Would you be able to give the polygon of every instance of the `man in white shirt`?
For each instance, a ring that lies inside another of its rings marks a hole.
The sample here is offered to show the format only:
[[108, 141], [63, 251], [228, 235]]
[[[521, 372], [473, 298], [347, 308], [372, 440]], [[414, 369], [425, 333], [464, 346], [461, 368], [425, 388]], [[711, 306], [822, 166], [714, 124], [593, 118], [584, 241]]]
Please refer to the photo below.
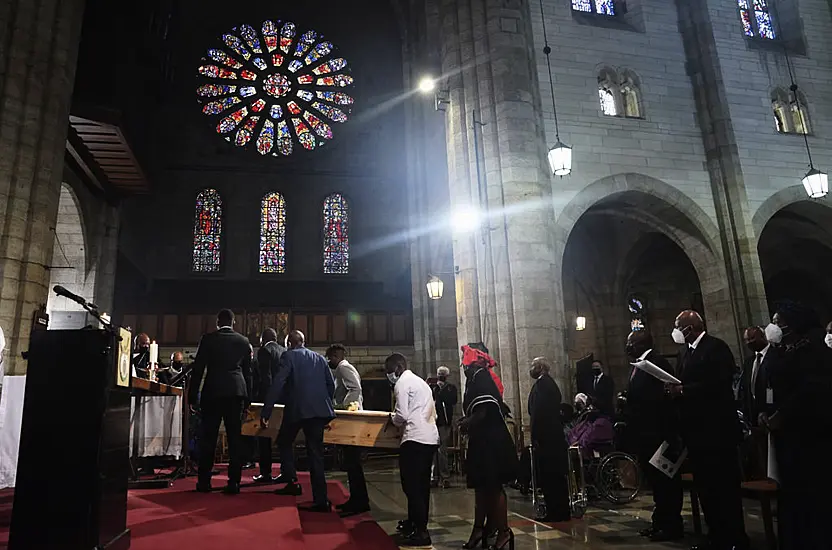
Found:
[[[343, 344], [333, 344], [326, 350], [326, 357], [329, 365], [333, 372], [335, 381], [334, 400], [336, 409], [349, 409], [352, 404], [356, 403], [358, 411], [363, 409], [363, 395], [360, 376], [356, 368], [345, 359], [346, 349]], [[342, 451], [344, 468], [347, 474], [350, 494], [348, 501], [337, 506], [342, 517], [347, 517], [364, 513], [370, 510], [369, 500], [362, 462], [363, 448], [355, 446], [343, 446]]]
[[400, 524], [403, 539], [399, 546], [410, 547], [432, 546], [427, 526], [429, 516], [430, 480], [433, 458], [439, 443], [439, 435], [436, 423], [436, 411], [432, 392], [427, 383], [408, 369], [407, 360], [403, 355], [397, 353], [388, 357], [384, 363], [388, 379], [394, 387], [395, 411], [392, 415], [392, 421], [395, 425], [403, 428], [402, 441], [400, 449], [400, 473], [403, 490], [408, 500], [408, 518]]

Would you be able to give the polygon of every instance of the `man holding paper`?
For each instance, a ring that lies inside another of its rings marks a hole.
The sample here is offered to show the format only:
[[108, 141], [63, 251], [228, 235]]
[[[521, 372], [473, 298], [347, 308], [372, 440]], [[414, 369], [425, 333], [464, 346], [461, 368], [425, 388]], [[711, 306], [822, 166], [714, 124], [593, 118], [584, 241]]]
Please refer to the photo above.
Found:
[[665, 393], [663, 380], [636, 365], [647, 362], [671, 375], [675, 372], [669, 362], [654, 350], [652, 336], [647, 329], [631, 332], [627, 340], [626, 352], [633, 364], [628, 384], [627, 402], [628, 412], [627, 416], [628, 428], [635, 438], [639, 462], [653, 489], [654, 508], [651, 527], [640, 532], [654, 542], [660, 542], [680, 539], [683, 535], [683, 522], [681, 514], [683, 501], [683, 494], [680, 471], [676, 470], [669, 475], [650, 464], [652, 457], [664, 442], [668, 442], [680, 452], [677, 412], [672, 401]]
[[748, 550], [749, 543], [744, 526], [738, 448], [741, 438], [741, 430], [733, 390], [733, 379], [736, 367], [732, 352], [725, 342], [706, 333], [701, 316], [696, 311], [686, 310], [677, 316], [672, 334], [673, 341], [682, 347], [679, 356], [679, 376], [681, 383], [668, 383], [667, 390], [679, 403], [681, 432], [683, 440], [688, 449], [694, 482], [708, 528], [708, 540], [706, 544], [693, 547], [698, 550]]

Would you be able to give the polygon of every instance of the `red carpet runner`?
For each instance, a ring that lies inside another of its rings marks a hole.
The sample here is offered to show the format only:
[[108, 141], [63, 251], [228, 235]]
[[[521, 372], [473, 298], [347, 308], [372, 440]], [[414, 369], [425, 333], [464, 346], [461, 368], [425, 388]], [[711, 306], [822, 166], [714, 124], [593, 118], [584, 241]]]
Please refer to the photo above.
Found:
[[[194, 493], [195, 478], [179, 480], [169, 489], [131, 491], [128, 497], [128, 522], [132, 535], [131, 550], [181, 550], [188, 547], [197, 550], [259, 550], [263, 549], [298, 550], [396, 550], [398, 545], [367, 515], [342, 520], [336, 513], [326, 514], [306, 512], [296, 506], [311, 503], [311, 490], [307, 474], [302, 474], [303, 496], [297, 498], [273, 495], [274, 486], [244, 486], [239, 496], [226, 496], [217, 491], [210, 494]], [[0, 496], [0, 549], [6, 549], [13, 497], [13, 491], [1, 491]], [[335, 503], [343, 502], [348, 495], [340, 482], [330, 481], [328, 485], [329, 498]], [[214, 487], [221, 488], [226, 482], [224, 475], [214, 479]]]

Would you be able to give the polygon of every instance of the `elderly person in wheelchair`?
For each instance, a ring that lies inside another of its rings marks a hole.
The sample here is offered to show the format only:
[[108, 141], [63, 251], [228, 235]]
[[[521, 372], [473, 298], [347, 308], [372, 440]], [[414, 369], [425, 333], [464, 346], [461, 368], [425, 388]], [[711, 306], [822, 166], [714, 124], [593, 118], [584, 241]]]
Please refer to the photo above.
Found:
[[[573, 479], [582, 479], [588, 496], [603, 498], [615, 504], [631, 502], [637, 497], [640, 488], [641, 474], [636, 460], [630, 455], [616, 450], [617, 429], [609, 418], [601, 413], [594, 405], [591, 398], [582, 393], [575, 396], [575, 407], [578, 412], [578, 420], [575, 426], [569, 431], [568, 440], [573, 450], [577, 449], [578, 453], [570, 454], [570, 469], [574, 474]], [[573, 488], [572, 492], [580, 492], [578, 488]]]
[[575, 407], [578, 412], [578, 420], [576, 424], [568, 433], [568, 441], [570, 445], [576, 445], [580, 448], [583, 459], [588, 460], [599, 457], [613, 450], [615, 445], [615, 434], [613, 425], [609, 418], [601, 413], [596, 406], [593, 399], [585, 394], [580, 393], [575, 396]]

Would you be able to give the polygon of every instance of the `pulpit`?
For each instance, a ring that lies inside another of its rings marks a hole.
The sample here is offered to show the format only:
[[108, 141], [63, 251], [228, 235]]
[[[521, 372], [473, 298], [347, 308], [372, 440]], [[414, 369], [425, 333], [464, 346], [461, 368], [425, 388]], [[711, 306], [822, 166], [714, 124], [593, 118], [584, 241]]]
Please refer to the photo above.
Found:
[[[129, 473], [129, 422], [130, 406], [129, 371], [123, 368], [125, 347], [115, 333], [103, 330], [32, 331], [29, 353], [16, 485], [9, 540], [9, 550], [88, 550], [95, 548], [122, 550], [130, 547], [130, 533], [126, 525], [127, 484]], [[127, 365], [129, 369], [129, 332], [127, 336]]]

